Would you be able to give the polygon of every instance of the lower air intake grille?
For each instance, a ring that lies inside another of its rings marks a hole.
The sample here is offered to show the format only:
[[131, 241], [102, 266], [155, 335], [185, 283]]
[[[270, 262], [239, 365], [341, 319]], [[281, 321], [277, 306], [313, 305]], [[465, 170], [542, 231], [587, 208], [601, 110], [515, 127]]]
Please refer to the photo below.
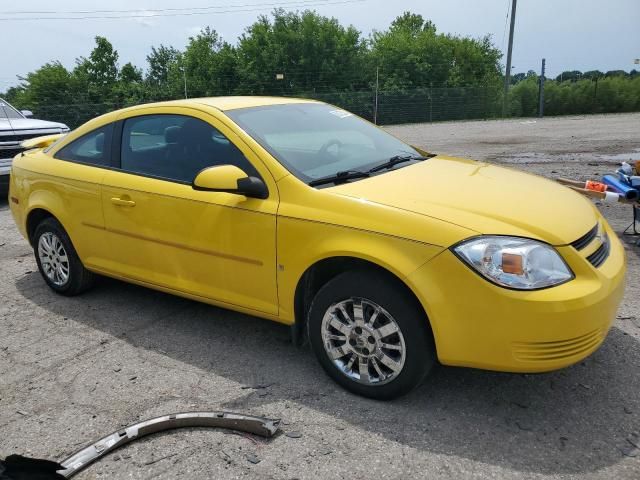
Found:
[[586, 258], [596, 268], [603, 264], [607, 258], [609, 254], [610, 248], [610, 243], [607, 235], [605, 234], [603, 242], [599, 248], [593, 253]]
[[561, 341], [543, 342], [512, 343], [514, 356], [519, 360], [529, 362], [540, 362], [560, 360], [578, 355], [585, 354], [600, 344], [603, 339], [602, 330], [598, 329], [575, 338]]

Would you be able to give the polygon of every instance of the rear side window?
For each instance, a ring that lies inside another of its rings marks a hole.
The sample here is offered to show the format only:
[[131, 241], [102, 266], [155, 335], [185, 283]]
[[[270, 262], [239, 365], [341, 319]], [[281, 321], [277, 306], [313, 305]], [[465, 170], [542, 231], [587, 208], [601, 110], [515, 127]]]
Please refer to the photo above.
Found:
[[163, 114], [134, 117], [126, 120], [123, 127], [121, 151], [121, 167], [124, 171], [186, 183], [191, 183], [199, 171], [210, 166], [229, 164], [235, 165], [249, 175], [257, 175], [256, 170], [237, 147], [220, 132], [208, 123], [193, 117], [178, 115]]
[[84, 135], [63, 148], [55, 154], [55, 158], [94, 165], [101, 166], [110, 166], [111, 161], [110, 154], [110, 150], [113, 128], [113, 124], [109, 124]]

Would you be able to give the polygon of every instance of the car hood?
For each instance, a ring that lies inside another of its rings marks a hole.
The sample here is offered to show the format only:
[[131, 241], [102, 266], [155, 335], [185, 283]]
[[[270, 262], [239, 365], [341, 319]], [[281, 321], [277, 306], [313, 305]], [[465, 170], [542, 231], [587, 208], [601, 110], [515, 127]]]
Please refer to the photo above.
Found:
[[435, 218], [467, 228], [482, 234], [514, 235], [538, 239], [556, 245], [568, 244], [582, 236], [597, 223], [596, 210], [589, 200], [567, 188], [547, 179], [511, 169], [480, 162], [443, 156], [438, 156], [428, 160], [358, 181], [344, 184], [328, 189], [333, 193], [369, 201]]
[[9, 122], [6, 118], [0, 118], [0, 131], [13, 130], [13, 131], [24, 130], [56, 129], [65, 129], [69, 128], [65, 124], [61, 123], [42, 120], [27, 118], [13, 119]]

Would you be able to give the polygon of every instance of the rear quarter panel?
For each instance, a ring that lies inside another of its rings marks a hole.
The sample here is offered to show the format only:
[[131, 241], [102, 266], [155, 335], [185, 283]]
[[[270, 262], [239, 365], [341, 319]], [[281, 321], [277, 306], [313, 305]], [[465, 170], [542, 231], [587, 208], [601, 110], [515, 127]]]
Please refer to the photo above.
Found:
[[105, 170], [87, 165], [79, 164], [56, 159], [40, 150], [34, 150], [17, 157], [13, 163], [11, 195], [16, 197], [19, 203], [14, 216], [21, 232], [27, 237], [27, 222], [30, 213], [37, 209], [43, 209], [55, 217], [63, 226], [71, 238], [75, 248], [83, 262], [90, 264], [95, 256], [105, 247], [100, 230], [87, 227], [92, 226], [104, 227], [104, 222], [100, 194], [100, 184]]

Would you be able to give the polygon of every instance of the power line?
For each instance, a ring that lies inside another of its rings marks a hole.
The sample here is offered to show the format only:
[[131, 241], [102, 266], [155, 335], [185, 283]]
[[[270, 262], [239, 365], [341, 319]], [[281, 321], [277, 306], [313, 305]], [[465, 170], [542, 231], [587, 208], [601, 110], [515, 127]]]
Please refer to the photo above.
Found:
[[[331, 1], [309, 0], [299, 0], [292, 2], [267, 3], [255, 4], [247, 4], [232, 6], [208, 7], [212, 10], [203, 11], [192, 11], [168, 13], [162, 13], [162, 10], [140, 10], [130, 11], [133, 13], [146, 11], [151, 12], [161, 12], [159, 13], [140, 13], [129, 15], [96, 15], [65, 17], [54, 16], [50, 17], [8, 17], [0, 18], [2, 22], [21, 21], [60, 20], [114, 19], [123, 19], [165, 17], [208, 15], [209, 14], [213, 15], [229, 13], [236, 13], [268, 9], [280, 7], [287, 8], [319, 6], [344, 4], [359, 3], [369, 0], [341, 0]], [[233, 9], [223, 10], [213, 10], [217, 8], [229, 8]], [[10, 12], [6, 12], [2, 14], [13, 14]], [[241, 7], [253, 7], [251, 8], [239, 8]]]
[[504, 50], [504, 45], [507, 27], [509, 17], [511, 0], [507, 0], [507, 12], [505, 17], [505, 21], [504, 25], [502, 38], [501, 43], [501, 49]]
[[[261, 6], [266, 4], [264, 3], [255, 3], [251, 4], [231, 4], [214, 6], [196, 7], [166, 8], [144, 8], [117, 10], [113, 9], [99, 10], [54, 11], [0, 11], [0, 14], [5, 15], [33, 15], [37, 14], [54, 15], [71, 15], [92, 14], [103, 13], [107, 14], [114, 13], [129, 13], [152, 12], [177, 12], [195, 10], [213, 10], [223, 8], [229, 8], [255, 6]], [[296, 2], [281, 2], [281, 4], [294, 3], [300, 3], [300, 1]], [[303, 2], [307, 0], [300, 0]]]

